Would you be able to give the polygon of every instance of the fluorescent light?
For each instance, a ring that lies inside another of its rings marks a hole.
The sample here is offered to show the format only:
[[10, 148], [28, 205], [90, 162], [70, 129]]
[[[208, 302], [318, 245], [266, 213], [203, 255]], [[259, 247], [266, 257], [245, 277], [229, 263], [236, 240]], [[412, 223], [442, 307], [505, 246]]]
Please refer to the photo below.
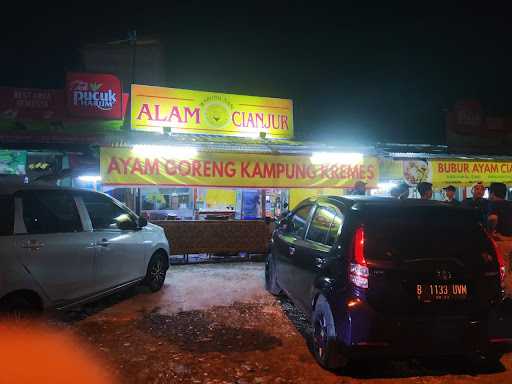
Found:
[[78, 179], [79, 180], [83, 182], [97, 182], [101, 181], [101, 176], [95, 175], [82, 175], [84, 176], [79, 176]]
[[184, 159], [196, 157], [198, 152], [197, 148], [193, 147], [183, 146], [174, 146], [152, 145], [134, 145], [132, 151], [132, 153], [138, 156], [154, 157], [175, 158]]
[[364, 158], [363, 154], [359, 153], [348, 153], [326, 152], [313, 152], [311, 158], [311, 163], [316, 164], [328, 164], [332, 163], [337, 164], [358, 164], [362, 163]]

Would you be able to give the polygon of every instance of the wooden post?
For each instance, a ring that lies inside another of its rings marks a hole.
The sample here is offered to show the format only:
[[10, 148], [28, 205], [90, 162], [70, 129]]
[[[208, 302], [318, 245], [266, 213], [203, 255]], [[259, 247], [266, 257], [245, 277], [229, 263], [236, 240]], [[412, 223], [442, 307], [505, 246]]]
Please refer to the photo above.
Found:
[[264, 189], [260, 189], [260, 215], [262, 219], [265, 219], [266, 215], [266, 190]]
[[[197, 189], [195, 186], [193, 189], [192, 187], [193, 193], [193, 219], [195, 220], [199, 219], [198, 211], [197, 206], [197, 195], [198, 197]], [[187, 263], [188, 261], [188, 254], [187, 256]]]

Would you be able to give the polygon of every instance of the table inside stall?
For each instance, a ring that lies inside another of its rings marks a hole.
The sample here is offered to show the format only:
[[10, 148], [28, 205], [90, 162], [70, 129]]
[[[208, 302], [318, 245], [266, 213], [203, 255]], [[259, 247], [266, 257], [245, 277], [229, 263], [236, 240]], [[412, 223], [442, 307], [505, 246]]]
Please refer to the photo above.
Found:
[[198, 213], [200, 219], [209, 220], [227, 220], [234, 219], [235, 217], [235, 211], [233, 210], [200, 210]]
[[171, 220], [153, 221], [153, 223], [163, 227], [170, 244], [171, 251], [171, 255], [184, 255], [186, 261], [189, 254], [237, 254], [241, 252], [256, 254], [267, 254], [272, 226], [273, 225], [263, 220], [238, 220], [222, 219], [220, 220], [179, 220], [175, 221]]

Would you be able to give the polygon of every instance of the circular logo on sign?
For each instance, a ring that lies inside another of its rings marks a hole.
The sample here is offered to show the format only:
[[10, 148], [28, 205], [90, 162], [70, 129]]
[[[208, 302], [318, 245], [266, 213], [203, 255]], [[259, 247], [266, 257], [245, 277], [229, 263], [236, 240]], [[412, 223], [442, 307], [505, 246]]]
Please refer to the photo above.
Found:
[[403, 176], [409, 185], [416, 185], [421, 182], [431, 180], [430, 174], [430, 170], [428, 162], [423, 160], [407, 160], [403, 162]]
[[229, 124], [230, 120], [230, 111], [228, 105], [220, 101], [213, 102], [207, 103], [204, 106], [204, 113], [205, 119], [207, 123], [210, 127], [217, 128], [222, 128]]

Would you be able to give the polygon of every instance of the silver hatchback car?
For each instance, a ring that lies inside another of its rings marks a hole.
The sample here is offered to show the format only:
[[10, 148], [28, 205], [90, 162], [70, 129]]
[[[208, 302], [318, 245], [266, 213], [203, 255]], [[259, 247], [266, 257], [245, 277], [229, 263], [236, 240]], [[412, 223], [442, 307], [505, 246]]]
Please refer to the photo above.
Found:
[[169, 264], [169, 245], [162, 228], [147, 222], [144, 218], [140, 218], [118, 201], [105, 194], [85, 190], [38, 187], [0, 187], [0, 312], [41, 310], [49, 307], [61, 309], [98, 298], [130, 285], [142, 282], [155, 292], [162, 287]]

